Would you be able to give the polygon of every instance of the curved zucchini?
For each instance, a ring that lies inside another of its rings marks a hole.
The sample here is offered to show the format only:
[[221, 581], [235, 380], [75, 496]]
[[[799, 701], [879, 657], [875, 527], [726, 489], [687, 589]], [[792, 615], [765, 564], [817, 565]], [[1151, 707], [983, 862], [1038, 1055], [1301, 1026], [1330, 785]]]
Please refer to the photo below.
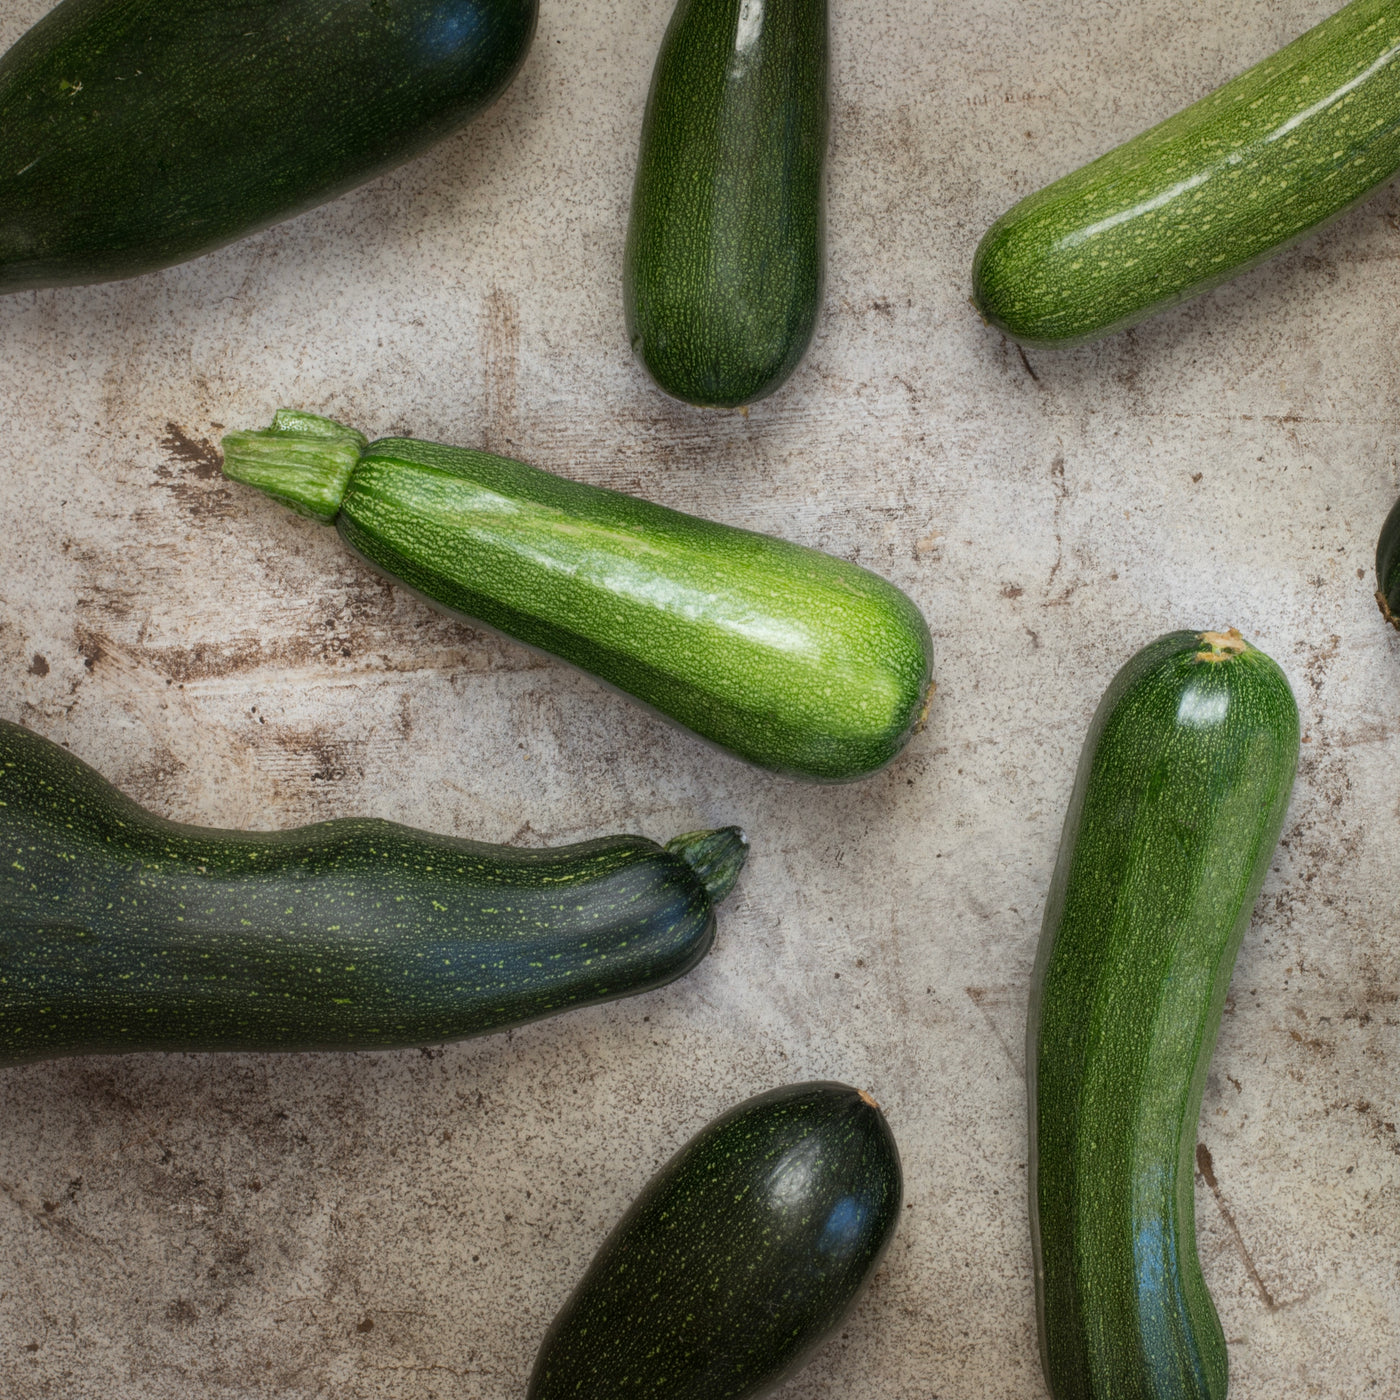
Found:
[[1282, 827], [1298, 758], [1299, 718], [1288, 682], [1275, 663], [1232, 630], [1226, 633], [1171, 633], [1143, 649], [1117, 674], [1097, 710], [1085, 743], [1045, 912], [1029, 1014], [1030, 1202], [1042, 1363], [1054, 1400], [1224, 1400], [1227, 1377], [1226, 1343], [1196, 1257], [1193, 1154], [1203, 1091], [1233, 964]]
[[68, 1054], [152, 1050], [307, 1050], [406, 1046], [476, 1035], [664, 984], [692, 968], [712, 945], [715, 905], [730, 890], [745, 860], [746, 842], [736, 828], [679, 837], [664, 848], [639, 837], [616, 836], [551, 850], [523, 850], [439, 836], [377, 819], [338, 820], [276, 833], [229, 833], [154, 818], [67, 751], [14, 724], [0, 723], [0, 1065]]
[[482, 110], [506, 87], [522, 63], [536, 25], [536, 0], [81, 0], [64, 0], [0, 59], [0, 292], [128, 277], [184, 261], [330, 199], [411, 157]]
[[1400, 629], [1400, 501], [1397, 501], [1387, 516], [1379, 536], [1376, 555], [1377, 587], [1376, 597], [1383, 615], [1392, 625]]
[[509, 459], [399, 437], [367, 444], [363, 436], [321, 417], [282, 410], [268, 431], [232, 433], [223, 439], [225, 473], [337, 528], [361, 557], [449, 609], [572, 662], [712, 741], [760, 766], [808, 778], [839, 780], [862, 776], [890, 761], [920, 724], [931, 685], [931, 641], [922, 615], [902, 592], [870, 572], [817, 551], [679, 513], [623, 494], [572, 482]]
[[796, 1370], [848, 1312], [894, 1234], [902, 1197], [902, 1176], [894, 1137], [873, 1098], [841, 1084], [822, 1082], [778, 1088], [750, 1099], [710, 1123], [656, 1174], [601, 1247], [586, 1274], [553, 1322], [537, 1356], [527, 1400], [614, 1400], [620, 1396], [664, 1397], [668, 1400], [747, 1400], [768, 1393]]
[[644, 118], [624, 261], [624, 309], [632, 350], [665, 392], [696, 406], [737, 407], [763, 397], [784, 383], [805, 353], [820, 309], [824, 264], [824, 163], [827, 141], [827, 0], [678, 0], [658, 56]]
[[985, 320], [1027, 345], [1069, 345], [1121, 330], [1223, 281], [1268, 257], [1352, 205], [1400, 169], [1400, 11], [1392, 0], [1356, 0], [1275, 54], [1185, 110], [1017, 204], [993, 224], [976, 250], [973, 301]]

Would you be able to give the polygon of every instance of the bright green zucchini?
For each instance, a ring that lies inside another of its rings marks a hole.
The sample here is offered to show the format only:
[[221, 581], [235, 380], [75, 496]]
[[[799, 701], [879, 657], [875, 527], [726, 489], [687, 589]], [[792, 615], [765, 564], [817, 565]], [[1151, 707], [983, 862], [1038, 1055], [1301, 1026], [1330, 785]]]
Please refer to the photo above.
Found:
[[820, 308], [824, 265], [824, 162], [827, 142], [828, 0], [678, 0], [658, 57], [644, 118], [624, 261], [624, 308], [632, 349], [664, 391], [696, 406], [738, 407], [772, 393], [789, 377], [808, 347]]
[[973, 303], [988, 322], [1028, 345], [1070, 345], [1131, 326], [1258, 263], [1353, 204], [1400, 169], [1400, 9], [1393, 0], [1356, 0], [1274, 55], [1166, 121], [1018, 203], [992, 225], [978, 248], [973, 269]]
[[1377, 600], [1385, 619], [1400, 630], [1400, 501], [1396, 501], [1384, 522], [1378, 541], [1376, 557], [1377, 585]]
[[931, 685], [931, 641], [922, 615], [902, 592], [870, 572], [817, 551], [679, 513], [632, 497], [569, 481], [509, 459], [400, 437], [367, 444], [363, 436], [324, 418], [282, 410], [269, 431], [232, 433], [223, 440], [225, 472], [324, 522], [334, 521], [345, 541], [368, 561], [447, 608], [574, 663], [716, 743], [761, 766], [809, 778], [840, 780], [866, 775], [892, 758], [921, 723]]
[[768, 1393], [800, 1367], [820, 1341], [837, 1326], [872, 1273], [898, 1225], [903, 1182], [896, 1145], [883, 1115], [871, 1097], [841, 1084], [822, 1082], [783, 1087], [750, 1099], [709, 1124], [658, 1172], [603, 1244], [589, 1269], [554, 1321], [539, 1351], [527, 1400], [612, 1400], [633, 1396], [669, 1400], [748, 1400]]
[[1030, 1202], [1042, 1363], [1054, 1400], [1222, 1400], [1227, 1390], [1225, 1341], [1197, 1259], [1194, 1213], [1194, 1153], [1203, 1089], [1234, 961], [1281, 830], [1299, 755], [1299, 717], [1288, 682], [1274, 661], [1231, 632], [1172, 633], [1144, 648], [1118, 673], [1099, 706], [1086, 739], [1046, 907], [1029, 1014]]
[[476, 1035], [664, 984], [692, 968], [712, 945], [715, 905], [730, 890], [744, 862], [747, 843], [735, 827], [678, 837], [665, 848], [639, 837], [617, 836], [550, 850], [524, 850], [439, 836], [380, 820], [339, 820], [276, 833], [229, 832], [182, 825], [153, 817], [68, 752], [16, 725], [0, 723], [0, 1065], [74, 1053], [162, 1050], [350, 1049], [414, 1045]]
[[314, 206], [409, 158], [483, 109], [505, 88], [523, 61], [536, 24], [536, 0], [78, 0], [64, 0], [0, 59], [0, 292], [127, 277], [180, 262]]

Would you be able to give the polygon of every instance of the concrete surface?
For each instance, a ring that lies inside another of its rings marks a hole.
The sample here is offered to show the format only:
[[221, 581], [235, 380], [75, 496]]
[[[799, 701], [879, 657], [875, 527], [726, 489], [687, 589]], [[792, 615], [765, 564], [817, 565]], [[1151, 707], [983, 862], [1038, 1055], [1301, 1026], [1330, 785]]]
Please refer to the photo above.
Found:
[[[6, 519], [0, 587], [0, 712], [66, 744], [157, 812], [196, 822], [267, 827], [364, 812], [483, 839], [552, 843], [629, 828], [663, 839], [696, 825], [743, 822], [754, 854], [705, 965], [662, 992], [447, 1049], [359, 1055], [87, 1058], [0, 1071], [0, 1395], [115, 1400], [504, 1400], [521, 1395], [540, 1335], [599, 1241], [654, 1167], [717, 1111], [770, 1084], [828, 1075], [873, 1089], [905, 1154], [909, 1210], [885, 1266], [849, 1325], [784, 1392], [785, 1400], [997, 1400], [1040, 1395], [1025, 1211], [1023, 1009], [1044, 896], [1083, 729], [1110, 675], [1144, 642], [1171, 628], [1237, 625], [1285, 666], [1303, 707], [1305, 757], [1282, 847], [1239, 962], [1199, 1130], [1211, 1171], [1197, 1180], [1202, 1256], [1231, 1344], [1232, 1398], [1400, 1396], [1396, 843], [1400, 640], [1383, 628], [1371, 597], [1373, 540], [1399, 487], [1400, 195], [1389, 189], [1271, 265], [1133, 333], [1075, 353], [1022, 355], [980, 324], [965, 300], [972, 251], [985, 226], [1014, 199], [1197, 97], [1326, 15], [1330, 0], [835, 2], [829, 289], [816, 344], [789, 386], [745, 417], [692, 411], [663, 399], [629, 358], [618, 271], [640, 112], [669, 0], [546, 2], [535, 47], [516, 86], [484, 119], [415, 163], [328, 207], [184, 268], [118, 285], [0, 299], [0, 470]], [[439, 617], [354, 564], [333, 534], [219, 479], [214, 444], [223, 426], [262, 425], [280, 403], [332, 413], [362, 428], [491, 447], [566, 473], [822, 547], [882, 572], [921, 603], [936, 634], [940, 691], [928, 729], [890, 770], [860, 785], [813, 790], [748, 771], [561, 666]], [[6, 46], [46, 9], [46, 0], [15, 0], [0, 19]]]

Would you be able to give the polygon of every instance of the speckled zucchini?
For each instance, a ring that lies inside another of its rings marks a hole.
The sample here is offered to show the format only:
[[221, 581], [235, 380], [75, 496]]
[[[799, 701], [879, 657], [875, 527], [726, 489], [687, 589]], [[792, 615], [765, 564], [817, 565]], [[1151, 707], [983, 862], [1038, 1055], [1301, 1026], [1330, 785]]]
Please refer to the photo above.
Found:
[[367, 444], [363, 436], [321, 417], [282, 410], [269, 431], [231, 433], [224, 441], [224, 471], [317, 519], [334, 523], [348, 544], [371, 563], [446, 607], [578, 665], [713, 742], [763, 767], [809, 778], [840, 780], [863, 776], [890, 760], [921, 723], [931, 687], [931, 641], [923, 616], [905, 594], [872, 573], [818, 551], [679, 513], [623, 494], [572, 482], [506, 458], [399, 437]]
[[0, 292], [127, 277], [180, 262], [314, 206], [411, 157], [482, 110], [506, 87], [524, 60], [536, 23], [536, 0], [75, 0], [64, 0], [0, 58]]
[[614, 1229], [548, 1331], [535, 1363], [527, 1400], [619, 1400], [619, 1396], [673, 1400], [746, 1400], [767, 1394], [801, 1366], [821, 1340], [837, 1327], [874, 1271], [897, 1226], [902, 1195], [902, 1176], [894, 1137], [873, 1098], [840, 1084], [823, 1081], [780, 1088], [750, 1099], [709, 1124], [660, 1170]]
[[678, 0], [657, 60], [644, 118], [624, 261], [624, 307], [631, 348], [664, 391], [696, 406], [736, 407], [762, 398], [784, 383], [805, 353], [820, 310], [824, 262], [824, 162], [827, 144], [828, 0]]
[[551, 850], [525, 850], [438, 836], [381, 820], [339, 820], [276, 833], [228, 832], [177, 824], [152, 816], [64, 749], [14, 724], [0, 721], [0, 1065], [67, 1054], [145, 1050], [295, 1050], [407, 1046], [471, 1036], [665, 984], [702, 959], [714, 937], [714, 906], [731, 888], [745, 860], [746, 842], [734, 827], [679, 837], [664, 848], [640, 837], [616, 836]]
[[1260, 262], [1356, 202], [1400, 169], [1400, 8], [1391, 0], [1356, 0], [1272, 56], [1168, 120], [1022, 201], [994, 223], [976, 251], [973, 302], [988, 322], [1027, 345], [1067, 345], [1131, 326]]
[[1299, 717], [1288, 682], [1275, 663], [1233, 632], [1173, 633], [1142, 649], [1115, 677], [1093, 718], [1080, 763], [1045, 912], [1029, 1014], [1030, 1202], [1042, 1363], [1054, 1400], [1224, 1400], [1227, 1381], [1226, 1343], [1197, 1259], [1194, 1212], [1194, 1156], [1203, 1089], [1233, 965], [1284, 821], [1299, 753]]
[[1400, 630], [1400, 501], [1397, 501], [1385, 519], [1378, 541], [1376, 556], [1377, 588], [1376, 597], [1382, 613], [1388, 622]]

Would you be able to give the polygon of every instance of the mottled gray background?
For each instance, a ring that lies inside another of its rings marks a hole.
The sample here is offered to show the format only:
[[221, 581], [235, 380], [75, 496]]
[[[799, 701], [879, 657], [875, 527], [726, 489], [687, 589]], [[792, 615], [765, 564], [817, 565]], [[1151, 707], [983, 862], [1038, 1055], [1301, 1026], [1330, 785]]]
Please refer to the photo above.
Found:
[[[1116, 667], [1163, 630], [1236, 624], [1285, 666], [1303, 708], [1305, 756], [1283, 844], [1238, 965], [1199, 1130], [1212, 1170], [1197, 1181], [1202, 1256], [1231, 1344], [1232, 1398], [1399, 1396], [1396, 843], [1400, 647], [1371, 601], [1373, 541], [1396, 491], [1400, 196], [1389, 189], [1271, 265], [1135, 332], [1074, 353], [1023, 355], [979, 323], [965, 297], [977, 237], [1012, 200], [1196, 98], [1326, 15], [1329, 0], [835, 1], [829, 288], [814, 348], [787, 387], [745, 416], [692, 411], [661, 397], [628, 356], [618, 276], [639, 117], [669, 1], [545, 0], [537, 40], [517, 84], [485, 118], [413, 164], [321, 210], [188, 266], [119, 285], [0, 298], [0, 477], [6, 509], [0, 591], [0, 712], [66, 744], [160, 814], [262, 828], [362, 812], [483, 839], [546, 844], [622, 829], [656, 836], [738, 820], [754, 850], [707, 963], [665, 991], [448, 1049], [340, 1056], [157, 1056], [76, 1060], [0, 1072], [0, 1393], [12, 1398], [497, 1400], [520, 1396], [543, 1329], [613, 1221], [657, 1165], [715, 1113], [771, 1084], [829, 1075], [874, 1090], [904, 1151], [909, 1209], [885, 1265], [849, 1325], [785, 1391], [786, 1400], [998, 1400], [1040, 1395], [1025, 1211], [1023, 1012], [1045, 889], [1086, 720]], [[889, 770], [858, 786], [812, 789], [750, 772], [564, 667], [440, 617], [353, 563], [334, 534], [220, 479], [215, 444], [224, 427], [261, 425], [281, 403], [332, 413], [362, 428], [496, 448], [567, 474], [822, 547], [886, 574], [923, 606], [937, 639], [939, 692], [928, 729]], [[46, 0], [11, 0], [0, 23], [6, 46], [44, 11]]]

